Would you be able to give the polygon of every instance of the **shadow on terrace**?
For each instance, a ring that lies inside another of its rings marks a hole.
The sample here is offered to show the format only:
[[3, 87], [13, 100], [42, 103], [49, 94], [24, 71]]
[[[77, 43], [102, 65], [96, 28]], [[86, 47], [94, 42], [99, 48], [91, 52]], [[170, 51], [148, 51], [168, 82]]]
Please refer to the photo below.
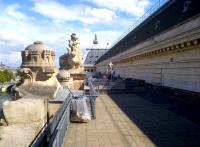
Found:
[[[144, 136], [151, 140], [152, 143], [157, 146], [196, 146], [200, 146], [200, 128], [199, 124], [196, 124], [177, 114], [179, 113], [183, 114], [185, 113], [178, 112], [178, 108], [171, 109], [172, 111], [165, 109], [174, 104], [175, 107], [181, 106], [173, 102], [175, 101], [171, 101], [163, 94], [155, 94], [152, 92], [147, 92], [142, 94], [109, 94], [110, 97], [117, 105], [128, 117], [132, 122], [133, 126], [137, 126], [138, 130], [131, 130], [136, 132], [137, 137], [139, 136], [144, 137]], [[124, 131], [120, 124], [126, 123], [125, 120], [117, 120], [116, 125], [117, 123], [119, 129], [121, 128], [120, 132], [124, 133]], [[110, 116], [118, 115], [114, 113]], [[130, 134], [123, 133], [125, 136]], [[184, 111], [188, 111], [186, 109], [186, 105]], [[134, 140], [134, 135], [132, 137]], [[196, 113], [196, 117], [198, 117]], [[190, 114], [193, 115], [195, 114]]]

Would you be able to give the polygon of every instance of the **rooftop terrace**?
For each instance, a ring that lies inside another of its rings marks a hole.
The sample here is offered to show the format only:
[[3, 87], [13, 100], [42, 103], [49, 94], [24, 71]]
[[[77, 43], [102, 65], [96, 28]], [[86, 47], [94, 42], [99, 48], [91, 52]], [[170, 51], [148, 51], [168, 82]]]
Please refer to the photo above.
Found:
[[140, 147], [163, 146], [190, 146], [194, 147], [200, 145], [200, 126], [184, 118], [177, 114], [165, 109], [167, 105], [163, 104], [153, 103], [145, 99], [141, 96], [134, 94], [105, 94], [107, 95], [102, 95], [97, 98], [97, 116], [96, 120], [93, 120], [88, 123], [70, 123], [67, 135], [64, 140], [64, 147]]

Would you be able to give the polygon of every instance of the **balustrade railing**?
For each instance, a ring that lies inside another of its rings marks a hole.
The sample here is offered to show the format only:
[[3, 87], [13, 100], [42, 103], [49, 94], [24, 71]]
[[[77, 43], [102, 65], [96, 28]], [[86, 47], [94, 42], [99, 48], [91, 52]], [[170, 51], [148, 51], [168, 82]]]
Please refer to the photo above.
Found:
[[159, 0], [149, 9], [138, 19], [137, 19], [131, 27], [126, 30], [128, 31], [126, 31], [121, 35], [120, 36], [116, 41], [113, 41], [115, 42], [111, 45], [110, 49], [113, 47], [122, 39], [134, 29], [138, 26], [143, 22], [151, 15], [157, 10], [163, 6], [163, 5], [169, 1], [170, 0]]
[[[66, 134], [68, 127], [70, 123], [70, 106], [73, 96], [73, 95], [69, 89], [70, 92], [66, 96], [66, 97], [61, 107], [60, 108], [53, 117], [50, 118], [50, 119], [43, 127], [35, 138], [31, 143], [29, 146], [34, 147], [61, 147], [63, 143], [63, 140]], [[89, 95], [90, 99], [98, 96], [98, 91], [97, 93], [91, 81], [88, 81], [90, 89], [89, 90]]]
[[66, 98], [59, 110], [56, 113], [43, 127], [36, 137], [31, 143], [29, 146], [34, 147], [61, 147], [63, 142], [64, 137], [70, 122], [70, 107], [72, 96], [70, 93], [66, 96]]

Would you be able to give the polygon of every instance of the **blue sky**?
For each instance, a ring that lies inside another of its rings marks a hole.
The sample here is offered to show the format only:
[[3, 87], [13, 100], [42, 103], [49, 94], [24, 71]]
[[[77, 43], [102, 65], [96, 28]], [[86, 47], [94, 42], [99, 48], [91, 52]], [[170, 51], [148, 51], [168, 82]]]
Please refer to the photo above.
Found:
[[105, 48], [107, 43], [110, 45], [124, 32], [148, 9], [157, 1], [155, 0], [0, 0], [0, 60], [7, 65], [14, 67], [20, 66], [21, 62], [21, 55], [20, 51], [25, 49], [24, 48], [28, 45], [38, 40], [43, 42], [53, 49], [56, 54], [56, 62], [58, 63], [58, 57], [66, 52], [67, 42], [72, 32], [76, 33], [80, 40], [82, 52], [85, 57], [86, 53], [85, 48], [91, 47], [95, 32], [98, 37], [100, 47]]

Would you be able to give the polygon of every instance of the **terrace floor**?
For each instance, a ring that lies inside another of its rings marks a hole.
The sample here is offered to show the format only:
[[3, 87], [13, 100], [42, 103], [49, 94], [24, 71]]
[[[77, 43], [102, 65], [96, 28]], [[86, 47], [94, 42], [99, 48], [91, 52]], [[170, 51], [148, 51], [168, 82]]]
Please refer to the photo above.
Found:
[[200, 126], [172, 112], [165, 109], [163, 105], [156, 104], [149, 101], [137, 95], [133, 94], [112, 94], [110, 95], [102, 95], [98, 97], [96, 101], [97, 105], [97, 116], [96, 120], [92, 120], [87, 123], [71, 123], [68, 130], [68, 133], [65, 137], [63, 146], [66, 147], [146, 147], [157, 146], [166, 147], [183, 146], [190, 147], [200, 146]]

